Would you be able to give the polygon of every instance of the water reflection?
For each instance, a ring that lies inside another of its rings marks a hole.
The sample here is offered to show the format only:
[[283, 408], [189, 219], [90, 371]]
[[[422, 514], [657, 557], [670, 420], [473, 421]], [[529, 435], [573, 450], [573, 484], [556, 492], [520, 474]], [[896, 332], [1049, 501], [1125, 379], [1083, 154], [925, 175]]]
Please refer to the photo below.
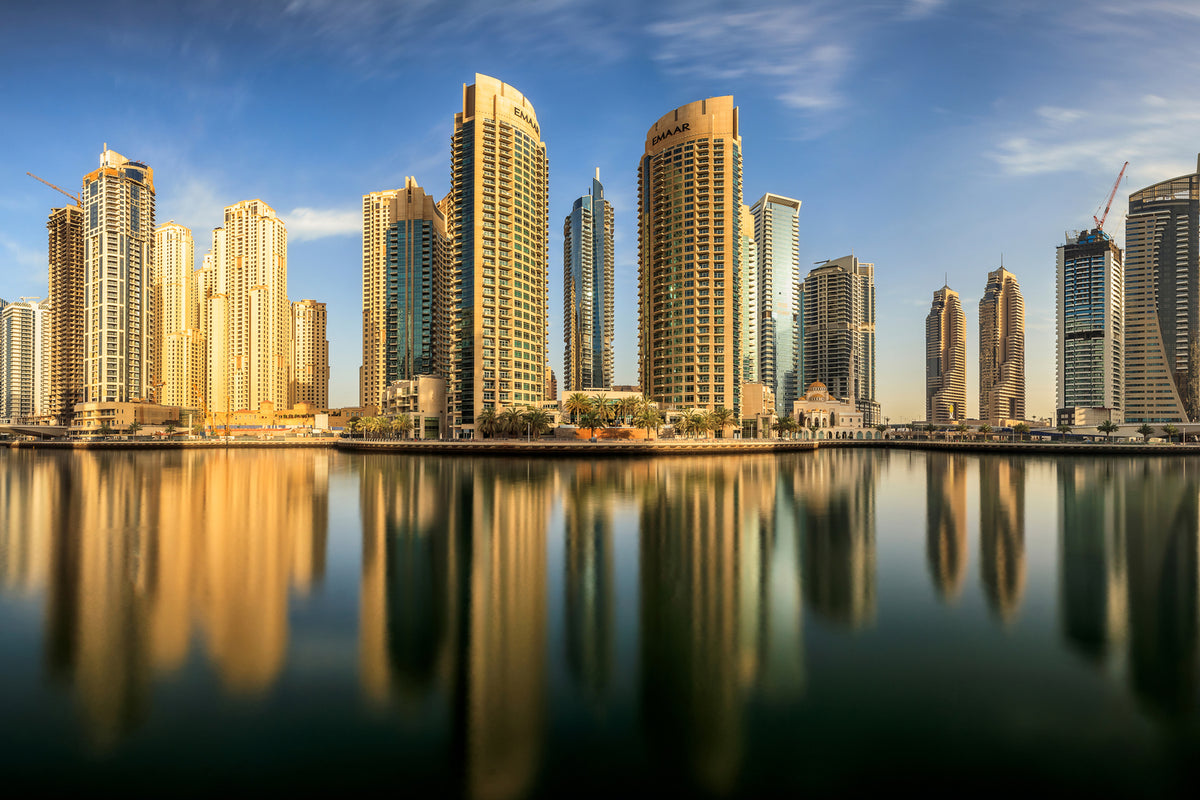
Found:
[[980, 566], [982, 582], [990, 607], [1005, 624], [1011, 623], [1019, 610], [1026, 580], [1025, 549], [1025, 494], [1026, 472], [1024, 459], [985, 455], [979, 462], [980, 486], [979, 514], [980, 526]]
[[152, 454], [98, 453], [11, 454], [5, 479], [4, 549], [23, 556], [6, 560], [6, 585], [45, 588], [46, 673], [75, 692], [92, 742], [101, 747], [111, 746], [146, 719], [152, 680], [175, 672], [186, 662], [195, 633], [201, 633], [207, 654], [229, 692], [251, 694], [267, 689], [282, 669], [286, 652], [288, 588], [306, 589], [323, 576], [327, 515], [327, 476], [318, 459], [283, 460], [269, 453], [236, 457], [175, 453]]
[[1200, 505], [1197, 488], [1200, 472], [1191, 460], [1154, 460], [1111, 461], [1102, 469], [1086, 469], [1067, 463], [1060, 468], [1060, 535], [1064, 629], [1070, 641], [1093, 660], [1112, 662], [1115, 670], [1127, 665], [1130, 681], [1138, 697], [1154, 712], [1174, 716], [1194, 708], [1200, 659], [1200, 586]]
[[943, 457], [926, 458], [927, 527], [926, 546], [928, 563], [935, 589], [941, 599], [949, 603], [955, 603], [962, 593], [968, 560], [967, 542], [966, 457], [947, 454]]
[[612, 677], [614, 636], [613, 505], [619, 482], [630, 475], [626, 465], [604, 461], [568, 465], [563, 468], [566, 563], [565, 568], [565, 590], [566, 613], [565, 648], [567, 665], [583, 697], [593, 709], [601, 710], [607, 697]]

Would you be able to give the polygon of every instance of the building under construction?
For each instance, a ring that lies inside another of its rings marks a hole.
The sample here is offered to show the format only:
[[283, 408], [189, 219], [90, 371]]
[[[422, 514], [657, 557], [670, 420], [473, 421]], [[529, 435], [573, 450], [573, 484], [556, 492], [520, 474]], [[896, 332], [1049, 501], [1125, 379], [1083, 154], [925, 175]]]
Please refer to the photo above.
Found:
[[50, 401], [49, 410], [57, 425], [70, 425], [75, 405], [84, 401], [84, 278], [83, 211], [78, 205], [52, 209], [47, 225], [49, 236], [49, 297], [51, 309]]

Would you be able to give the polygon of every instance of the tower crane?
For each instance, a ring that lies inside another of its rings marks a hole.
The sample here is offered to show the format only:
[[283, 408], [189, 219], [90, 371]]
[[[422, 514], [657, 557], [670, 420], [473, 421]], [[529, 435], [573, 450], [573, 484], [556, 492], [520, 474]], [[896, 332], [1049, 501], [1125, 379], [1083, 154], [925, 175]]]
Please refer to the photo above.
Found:
[[1102, 213], [1099, 217], [1093, 216], [1097, 230], [1102, 230], [1112, 204], [1114, 198], [1129, 162], [1125, 161], [1108, 197], [1107, 202]]
[[28, 171], [27, 170], [26, 174], [49, 187], [74, 200], [76, 206], [82, 207], [80, 197]]

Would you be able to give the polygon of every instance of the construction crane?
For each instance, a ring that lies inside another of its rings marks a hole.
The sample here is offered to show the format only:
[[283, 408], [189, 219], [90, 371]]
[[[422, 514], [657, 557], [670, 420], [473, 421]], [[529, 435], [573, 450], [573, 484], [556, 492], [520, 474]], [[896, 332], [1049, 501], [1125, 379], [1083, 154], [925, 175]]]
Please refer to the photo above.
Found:
[[68, 197], [75, 201], [76, 206], [82, 207], [82, 204], [79, 196], [75, 195], [60, 187], [32, 173], [27, 171], [27, 175]]
[[1129, 162], [1125, 161], [1108, 197], [1107, 202], [1102, 213], [1099, 217], [1093, 216], [1097, 230], [1102, 230], [1112, 204], [1114, 198]]

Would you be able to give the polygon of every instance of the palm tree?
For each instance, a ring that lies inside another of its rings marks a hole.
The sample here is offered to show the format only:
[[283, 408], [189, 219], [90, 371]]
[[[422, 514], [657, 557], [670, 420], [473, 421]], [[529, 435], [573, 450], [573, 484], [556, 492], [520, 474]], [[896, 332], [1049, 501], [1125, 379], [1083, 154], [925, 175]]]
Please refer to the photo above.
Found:
[[106, 437], [110, 435], [112, 431], [111, 425], [108, 420], [102, 420], [99, 430], [99, 435], [102, 437]]
[[136, 419], [128, 426], [127, 433], [132, 436], [135, 435], [140, 431], [143, 426]]
[[177, 426], [175, 422], [171, 421], [165, 425], [165, 432], [167, 437], [172, 437], [177, 430]]
[[960, 440], [966, 434], [969, 428], [964, 422], [959, 422], [955, 427], [956, 432], [958, 433]]
[[552, 418], [550, 414], [542, 408], [538, 407], [529, 407], [523, 415], [525, 424], [532, 437], [539, 437], [551, 429]]
[[401, 438], [408, 438], [414, 427], [413, 419], [407, 414], [402, 414], [392, 419], [390, 426], [393, 434]]
[[1057, 426], [1057, 430], [1063, 435], [1063, 439], [1065, 440], [1067, 436], [1072, 432], [1072, 426], [1065, 423], [1061, 423]]
[[505, 436], [516, 436], [524, 432], [524, 420], [520, 411], [514, 407], [509, 407], [500, 413], [497, 420], [498, 427]]
[[1143, 435], [1144, 443], [1148, 442], [1149, 437], [1153, 434], [1154, 430], [1149, 424], [1144, 423], [1137, 429], [1137, 433]]
[[1097, 426], [1098, 430], [1106, 435], [1106, 440], [1111, 441], [1111, 434], [1118, 430], [1119, 426], [1111, 420], [1105, 420]]
[[607, 427], [610, 421], [612, 420], [615, 413], [615, 409], [605, 393], [601, 392], [593, 396], [592, 401], [592, 405], [600, 414], [603, 421], [602, 427]]
[[360, 432], [363, 426], [363, 420], [358, 417], [353, 417], [348, 422], [346, 426], [352, 436]]
[[1030, 426], [1023, 422], [1016, 425], [1013, 432], [1024, 440], [1027, 439], [1030, 432]]
[[1179, 429], [1173, 424], [1164, 425], [1161, 430], [1166, 435], [1168, 442], [1173, 442], [1173, 437], [1179, 433]]
[[987, 436], [991, 433], [992, 429], [990, 425], [986, 423], [982, 423], [979, 427], [980, 436], [983, 441], [987, 441]]
[[581, 392], [574, 392], [565, 399], [563, 406], [563, 410], [570, 415], [570, 418], [573, 423], [577, 422], [578, 415], [582, 414], [588, 410], [591, 406], [591, 400], [587, 395]]
[[688, 431], [692, 436], [696, 436], [707, 433], [709, 429], [707, 415], [705, 412], [695, 409], [685, 412], [684, 417]]
[[882, 436], [886, 434], [889, 426], [883, 423], [880, 423], [874, 426], [876, 431]]
[[486, 407], [477, 417], [475, 421], [477, 429], [482, 437], [487, 438], [495, 435], [498, 425], [498, 418], [494, 407]]
[[390, 422], [385, 416], [376, 416], [368, 419], [367, 424], [367, 429], [370, 433], [374, 434], [373, 438], [377, 439], [381, 438], [384, 434], [390, 430]]
[[733, 411], [722, 406], [718, 406], [710, 415], [710, 420], [714, 427], [714, 431], [722, 438], [724, 438], [724, 430], [729, 427], [737, 424], [737, 417]]
[[603, 415], [599, 408], [592, 406], [581, 414], [579, 422], [580, 426], [589, 430], [589, 438], [595, 438], [595, 429], [605, 427], [605, 420]]
[[622, 424], [628, 424], [633, 416], [638, 411], [639, 405], [639, 398], [632, 396], [627, 396], [620, 399], [617, 403], [617, 412], [622, 421]]
[[657, 431], [663, 422], [661, 414], [655, 405], [650, 401], [643, 399], [638, 405], [637, 411], [635, 412], [633, 420], [637, 426], [646, 430], [646, 439], [649, 440], [651, 428]]

